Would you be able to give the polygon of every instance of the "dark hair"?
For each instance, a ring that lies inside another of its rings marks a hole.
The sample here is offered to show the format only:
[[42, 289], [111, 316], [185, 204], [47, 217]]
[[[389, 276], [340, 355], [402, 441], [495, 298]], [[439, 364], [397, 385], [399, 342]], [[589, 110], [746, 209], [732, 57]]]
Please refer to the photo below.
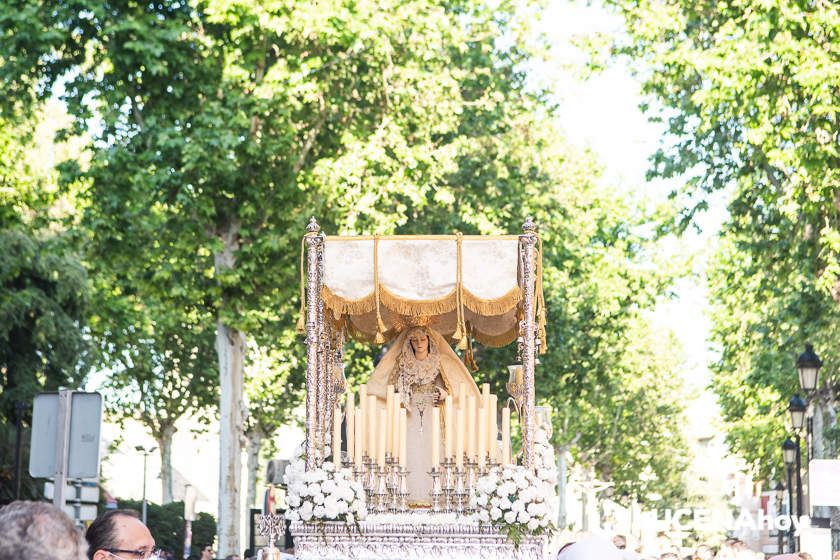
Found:
[[121, 509], [109, 510], [96, 518], [86, 531], [85, 536], [89, 546], [88, 551], [88, 558], [91, 560], [96, 551], [111, 548], [118, 548], [118, 544], [114, 528], [114, 518], [120, 516], [131, 517], [139, 520], [139, 514], [135, 510]]

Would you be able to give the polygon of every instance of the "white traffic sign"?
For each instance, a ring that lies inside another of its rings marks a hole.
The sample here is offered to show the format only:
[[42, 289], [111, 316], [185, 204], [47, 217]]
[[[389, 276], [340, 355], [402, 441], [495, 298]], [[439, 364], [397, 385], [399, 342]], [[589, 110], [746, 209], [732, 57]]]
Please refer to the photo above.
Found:
[[[83, 482], [79, 485], [78, 490], [74, 481], [67, 481], [65, 492], [66, 503], [71, 503], [77, 500], [82, 503], [98, 504], [100, 495], [98, 485], [95, 483]], [[54, 496], [54, 484], [46, 481], [44, 489], [44, 498], [52, 500]]]
[[[34, 398], [29, 472], [32, 477], [53, 478], [57, 472], [57, 448], [66, 442], [67, 455], [66, 478], [97, 478], [99, 474], [100, 446], [100, 431], [102, 416], [102, 396], [98, 393], [89, 393], [74, 391], [70, 393], [69, 421], [60, 417], [60, 393], [41, 393]], [[57, 441], [65, 429], [64, 422], [69, 423], [69, 432], [65, 436], [64, 442]]]

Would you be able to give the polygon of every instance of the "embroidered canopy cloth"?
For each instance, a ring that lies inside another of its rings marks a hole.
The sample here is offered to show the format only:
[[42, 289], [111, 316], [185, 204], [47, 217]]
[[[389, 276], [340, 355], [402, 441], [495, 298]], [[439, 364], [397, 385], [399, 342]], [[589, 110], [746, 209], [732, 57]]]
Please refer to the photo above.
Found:
[[322, 298], [334, 321], [343, 321], [352, 335], [363, 340], [389, 339], [408, 326], [423, 324], [455, 340], [469, 335], [484, 345], [501, 346], [514, 341], [518, 334], [519, 305], [522, 298], [518, 236], [453, 236], [413, 236], [325, 237]]

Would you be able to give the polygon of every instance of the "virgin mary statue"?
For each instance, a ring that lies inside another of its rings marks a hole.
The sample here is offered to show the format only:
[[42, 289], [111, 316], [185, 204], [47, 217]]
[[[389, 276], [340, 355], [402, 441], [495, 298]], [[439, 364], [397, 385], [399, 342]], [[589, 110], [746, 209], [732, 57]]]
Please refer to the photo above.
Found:
[[[428, 327], [415, 327], [401, 332], [377, 365], [367, 385], [368, 394], [385, 400], [387, 385], [394, 385], [400, 403], [407, 411], [407, 438], [410, 443], [407, 447], [406, 467], [409, 472], [407, 479], [409, 498], [414, 503], [428, 503], [432, 481], [428, 473], [432, 468], [432, 437], [431, 407], [442, 404], [447, 395], [453, 395], [454, 406], [463, 406], [468, 395], [480, 396], [478, 387], [464, 364], [439, 333]], [[442, 446], [444, 436], [442, 432], [438, 439]]]

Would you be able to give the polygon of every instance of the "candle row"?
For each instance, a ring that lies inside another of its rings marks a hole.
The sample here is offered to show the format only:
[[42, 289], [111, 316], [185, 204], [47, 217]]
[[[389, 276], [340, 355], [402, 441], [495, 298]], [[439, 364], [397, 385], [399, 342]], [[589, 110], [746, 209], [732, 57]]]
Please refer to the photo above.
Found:
[[366, 387], [362, 386], [359, 392], [359, 407], [355, 407], [355, 394], [348, 392], [345, 413], [348, 457], [357, 467], [361, 466], [363, 456], [371, 457], [381, 466], [385, 466], [385, 456], [389, 455], [398, 459], [401, 466], [405, 466], [406, 451], [407, 411], [401, 408], [393, 386], [389, 385], [387, 389], [385, 407], [380, 406], [375, 395], [367, 395]]
[[[443, 450], [445, 458], [454, 458], [458, 466], [462, 466], [464, 457], [471, 459], [483, 467], [487, 458], [492, 462], [511, 463], [510, 430], [510, 408], [502, 408], [501, 443], [499, 439], [497, 395], [490, 395], [489, 384], [483, 384], [480, 396], [466, 395], [466, 386], [462, 383], [455, 395], [447, 395], [441, 407], [431, 407], [428, 412], [432, 433], [432, 462], [436, 465], [440, 463], [441, 442], [439, 437], [443, 436]], [[385, 406], [381, 405], [376, 396], [367, 394], [366, 386], [362, 386], [359, 391], [359, 407], [355, 407], [355, 394], [348, 392], [345, 413], [348, 457], [359, 467], [365, 455], [374, 459], [379, 465], [384, 466], [386, 454], [396, 458], [405, 467], [407, 436], [407, 411], [400, 406], [399, 395], [395, 393], [393, 385], [388, 385], [386, 391]], [[340, 458], [340, 432], [341, 414], [336, 410], [332, 436], [334, 461]]]

